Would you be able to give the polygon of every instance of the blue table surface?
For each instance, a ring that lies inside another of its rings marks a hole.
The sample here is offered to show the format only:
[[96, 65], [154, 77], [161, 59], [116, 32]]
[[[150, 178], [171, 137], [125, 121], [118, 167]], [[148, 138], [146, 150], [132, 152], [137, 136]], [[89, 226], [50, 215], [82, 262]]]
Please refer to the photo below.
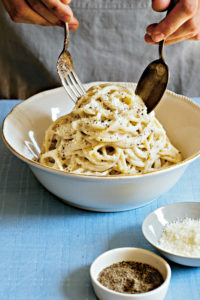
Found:
[[[200, 158], [193, 162], [176, 185], [168, 192], [147, 206], [126, 212], [112, 213], [105, 213], [91, 212], [77, 209], [64, 204], [42, 187], [33, 175], [28, 166], [13, 155], [5, 146], [0, 137], [0, 300], [61, 300], [65, 299], [74, 300], [96, 300], [90, 281], [89, 272], [90, 263], [100, 254], [109, 249], [120, 247], [138, 247], [155, 251], [142, 236], [141, 226], [144, 218], [155, 209], [169, 203], [184, 201], [200, 201]], [[195, 300], [200, 299], [200, 268], [185, 267], [169, 262], [172, 269], [172, 277], [166, 300]], [[14, 100], [0, 100], [0, 123], [15, 105], [21, 101]], [[200, 98], [193, 99], [200, 104]]]

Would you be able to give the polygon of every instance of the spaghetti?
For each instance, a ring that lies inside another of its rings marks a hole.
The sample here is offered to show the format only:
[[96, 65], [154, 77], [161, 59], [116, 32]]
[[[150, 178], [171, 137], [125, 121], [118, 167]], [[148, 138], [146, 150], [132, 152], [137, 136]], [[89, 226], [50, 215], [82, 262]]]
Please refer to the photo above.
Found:
[[73, 111], [69, 114], [59, 118], [47, 129], [44, 140], [39, 162], [44, 165], [61, 170], [72, 173], [106, 176], [107, 175], [122, 175], [143, 173], [167, 167], [180, 161], [181, 157], [180, 153], [170, 142], [163, 127], [155, 117], [154, 112], [147, 114], [146, 107], [141, 99], [130, 90], [117, 84], [102, 84], [100, 85], [91, 87], [78, 101]]

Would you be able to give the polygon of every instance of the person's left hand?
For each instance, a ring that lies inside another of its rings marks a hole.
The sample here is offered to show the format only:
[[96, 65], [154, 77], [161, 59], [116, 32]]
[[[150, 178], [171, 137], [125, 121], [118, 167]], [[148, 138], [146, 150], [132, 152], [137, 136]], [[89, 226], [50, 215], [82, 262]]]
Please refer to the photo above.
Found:
[[[158, 24], [152, 24], [148, 26], [146, 30], [145, 41], [151, 44], [156, 44], [160, 41], [165, 39], [165, 45], [173, 44], [185, 40], [200, 40], [200, 0], [179, 0], [179, 1], [169, 14]], [[152, 8], [156, 11], [160, 12], [166, 10], [170, 4], [171, 0], [152, 0]]]

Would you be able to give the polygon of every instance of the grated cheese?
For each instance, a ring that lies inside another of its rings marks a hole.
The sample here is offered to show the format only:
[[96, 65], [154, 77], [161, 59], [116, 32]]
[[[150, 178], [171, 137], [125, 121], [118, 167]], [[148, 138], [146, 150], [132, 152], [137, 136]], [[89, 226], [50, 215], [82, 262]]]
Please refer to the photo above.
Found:
[[166, 250], [175, 253], [173, 254], [181, 255], [189, 257], [200, 257], [200, 219], [196, 219], [186, 218], [185, 219], [170, 223], [169, 223], [165, 226], [160, 239], [159, 242], [159, 246], [160, 246]]

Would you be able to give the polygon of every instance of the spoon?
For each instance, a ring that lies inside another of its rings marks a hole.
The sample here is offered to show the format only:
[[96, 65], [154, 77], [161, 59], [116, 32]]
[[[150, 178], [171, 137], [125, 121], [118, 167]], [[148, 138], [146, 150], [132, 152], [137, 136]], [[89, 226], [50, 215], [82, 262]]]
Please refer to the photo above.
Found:
[[[168, 66], [165, 61], [163, 54], [163, 52], [164, 40], [163, 40], [159, 42], [159, 59], [156, 60], [150, 63], [144, 71], [141, 76], [137, 85], [135, 92], [135, 94], [141, 97], [147, 107], [147, 112], [150, 113], [157, 105], [161, 99], [167, 87], [169, 79], [169, 70]], [[167, 14], [174, 8], [178, 1], [176, 0], [172, 0], [170, 6], [168, 7]]]

